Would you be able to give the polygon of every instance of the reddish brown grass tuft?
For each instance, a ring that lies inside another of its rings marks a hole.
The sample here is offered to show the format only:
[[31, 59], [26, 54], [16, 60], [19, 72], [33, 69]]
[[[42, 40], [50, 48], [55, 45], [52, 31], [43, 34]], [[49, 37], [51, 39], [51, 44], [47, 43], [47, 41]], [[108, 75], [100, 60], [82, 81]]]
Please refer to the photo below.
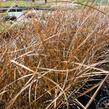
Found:
[[108, 13], [105, 15], [99, 11], [92, 8], [93, 9], [88, 9], [76, 10], [71, 12], [55, 11], [50, 13], [42, 19], [43, 18], [34, 18], [28, 23], [19, 27], [16, 25], [11, 28], [6, 32], [2, 33], [0, 37], [2, 41], [0, 47], [0, 76], [1, 74], [0, 81], [0, 99], [5, 102], [6, 109], [14, 108], [23, 109], [38, 109], [40, 108], [45, 109], [54, 108], [58, 108], [58, 106], [64, 102], [68, 106], [69, 98], [68, 98], [70, 90], [73, 92], [72, 97], [74, 101], [77, 98], [76, 93], [79, 88], [90, 78], [90, 76], [102, 74], [106, 74], [107, 72], [96, 67], [102, 62], [107, 62], [105, 54], [109, 53], [106, 47], [109, 43], [109, 29], [108, 27], [109, 23], [108, 19], [109, 19]]

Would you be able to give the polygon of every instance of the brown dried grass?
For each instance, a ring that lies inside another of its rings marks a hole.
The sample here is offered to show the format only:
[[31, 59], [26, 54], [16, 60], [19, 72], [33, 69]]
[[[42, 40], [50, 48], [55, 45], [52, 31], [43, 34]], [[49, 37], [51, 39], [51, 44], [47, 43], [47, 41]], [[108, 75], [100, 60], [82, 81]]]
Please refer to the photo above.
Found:
[[0, 56], [1, 54], [0, 61], [0, 72], [1, 76], [0, 81], [0, 99], [5, 102], [6, 109], [16, 108], [21, 109], [38, 109], [40, 108], [45, 109], [49, 109], [58, 108], [59, 104], [65, 103], [68, 109], [69, 97], [69, 92], [72, 92], [72, 97], [74, 101], [77, 98], [76, 93], [81, 86], [92, 76], [96, 75], [105, 74], [109, 72], [102, 69], [96, 67], [109, 61], [107, 59], [108, 51], [106, 47], [109, 43], [109, 29], [108, 27], [109, 23], [108, 19], [109, 19], [108, 13], [104, 14], [94, 8], [88, 8], [90, 7], [80, 10], [76, 10], [71, 13], [71, 11], [64, 12], [59, 10], [52, 12], [46, 16], [42, 19], [37, 17], [38, 18], [33, 18], [32, 22], [19, 27], [15, 25], [6, 32], [1, 33], [0, 39], [1, 37]]

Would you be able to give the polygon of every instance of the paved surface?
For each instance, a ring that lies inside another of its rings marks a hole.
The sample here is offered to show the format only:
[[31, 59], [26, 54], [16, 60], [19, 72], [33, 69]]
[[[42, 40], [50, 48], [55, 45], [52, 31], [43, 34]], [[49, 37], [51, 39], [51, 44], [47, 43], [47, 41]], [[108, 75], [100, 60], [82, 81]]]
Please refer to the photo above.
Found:
[[[15, 11], [21, 12], [19, 11], [28, 10], [32, 8], [24, 7], [20, 7], [18, 8], [13, 8], [8, 11], [16, 12]], [[36, 10], [49, 10], [47, 11], [52, 10], [54, 9], [46, 8], [33, 8]], [[0, 8], [0, 13], [5, 12], [9, 9], [8, 7], [6, 8]]]

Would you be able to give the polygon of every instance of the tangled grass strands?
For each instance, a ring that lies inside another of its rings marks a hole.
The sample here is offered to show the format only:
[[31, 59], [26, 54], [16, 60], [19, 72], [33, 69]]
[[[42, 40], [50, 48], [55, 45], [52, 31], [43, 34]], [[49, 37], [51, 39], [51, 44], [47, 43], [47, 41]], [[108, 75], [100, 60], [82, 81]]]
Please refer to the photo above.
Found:
[[22, 104], [22, 109], [33, 108], [33, 109], [37, 107], [43, 109], [47, 108], [48, 109], [57, 108], [65, 105], [69, 106], [69, 100], [71, 96], [73, 102], [80, 96], [92, 90], [96, 87], [100, 85], [99, 83], [91, 87], [86, 89], [86, 91], [77, 96], [78, 90], [88, 81], [93, 80], [95, 75], [96, 76], [108, 75], [109, 71], [101, 66], [108, 63], [109, 45], [109, 41], [108, 14], [107, 10], [102, 10], [107, 14], [104, 14], [97, 10], [93, 9], [89, 7], [85, 8], [85, 6], [82, 10], [78, 9], [73, 11], [64, 11], [60, 10], [51, 12], [43, 16], [34, 18], [28, 22], [23, 25], [18, 26], [18, 24], [13, 26], [6, 32], [4, 30], [3, 34], [0, 34], [1, 43], [0, 50], [1, 59], [0, 64], [0, 73], [2, 76], [0, 79], [0, 97], [6, 104], [6, 108], [10, 109], [15, 108], [19, 108]]
[[38, 80], [35, 80], [33, 81], [22, 88], [18, 94], [17, 92], [17, 95], [13, 98], [11, 100], [9, 103], [9, 105], [5, 108], [10, 109], [11, 108], [13, 104], [21, 93], [25, 90], [30, 87], [32, 83], [36, 82]]

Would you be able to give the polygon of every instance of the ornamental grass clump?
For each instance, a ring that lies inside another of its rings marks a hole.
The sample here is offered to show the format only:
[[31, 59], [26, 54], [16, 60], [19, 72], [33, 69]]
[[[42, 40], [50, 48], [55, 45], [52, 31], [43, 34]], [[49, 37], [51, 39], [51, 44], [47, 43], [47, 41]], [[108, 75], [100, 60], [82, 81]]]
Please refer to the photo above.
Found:
[[81, 10], [67, 11], [55, 11], [51, 12], [47, 15], [43, 16], [43, 18], [39, 17], [32, 18], [32, 21], [21, 26], [15, 25], [10, 28], [6, 31], [0, 34], [1, 41], [0, 50], [0, 75], [1, 73], [0, 82], [0, 102], [4, 102], [3, 106], [7, 109], [51, 109], [57, 109], [64, 104], [69, 109], [69, 102], [71, 98], [73, 104], [80, 95], [76, 94], [81, 87], [92, 77], [96, 75], [107, 75], [108, 71], [105, 70], [98, 67], [102, 64], [108, 63], [108, 55], [109, 33], [109, 29], [108, 27], [109, 23], [108, 18], [109, 20], [108, 12], [106, 13], [94, 8], [90, 8], [85, 8]]

